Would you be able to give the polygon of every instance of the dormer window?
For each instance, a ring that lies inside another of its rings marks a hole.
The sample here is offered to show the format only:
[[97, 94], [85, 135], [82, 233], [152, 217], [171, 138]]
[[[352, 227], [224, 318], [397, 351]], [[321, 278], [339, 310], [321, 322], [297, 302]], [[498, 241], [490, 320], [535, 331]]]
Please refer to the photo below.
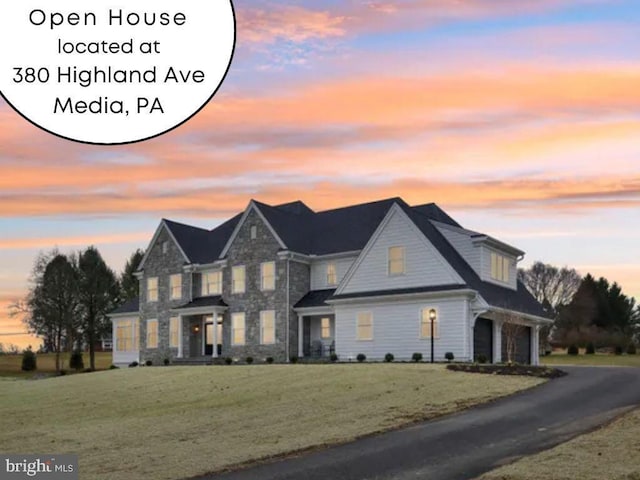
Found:
[[510, 282], [510, 267], [511, 263], [510, 259], [502, 255], [492, 252], [491, 255], [491, 278], [494, 280], [506, 283]]
[[333, 286], [337, 285], [337, 273], [336, 264], [332, 262], [327, 264], [327, 285], [329, 286]]
[[389, 248], [388, 253], [388, 272], [389, 276], [405, 275], [405, 247], [401, 246], [394, 246]]

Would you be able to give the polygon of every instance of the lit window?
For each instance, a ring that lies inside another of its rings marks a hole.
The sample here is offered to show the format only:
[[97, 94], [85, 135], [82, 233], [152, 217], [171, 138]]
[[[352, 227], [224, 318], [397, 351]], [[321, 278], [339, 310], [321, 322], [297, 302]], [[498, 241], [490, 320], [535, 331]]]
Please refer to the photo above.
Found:
[[222, 271], [216, 271], [214, 272], [207, 272], [202, 274], [202, 296], [220, 295], [222, 290]]
[[129, 320], [122, 320], [117, 322], [116, 327], [116, 351], [123, 352], [131, 352], [137, 350], [134, 346], [134, 335], [133, 322]]
[[245, 345], [245, 314], [241, 312], [239, 313], [232, 313], [232, 345]]
[[357, 314], [357, 340], [373, 340], [373, 320], [372, 313], [368, 312], [362, 312]]
[[405, 248], [400, 246], [396, 246], [394, 247], [390, 247], [388, 251], [388, 271], [389, 275], [401, 275], [405, 273]]
[[255, 225], [250, 227], [250, 233], [251, 239], [256, 239], [257, 237], [257, 228]]
[[260, 315], [261, 329], [261, 344], [267, 345], [275, 343], [275, 311], [272, 310], [268, 311], [262, 311]]
[[332, 286], [337, 284], [337, 277], [336, 264], [334, 263], [329, 263], [327, 266], [327, 285], [332, 285]]
[[502, 255], [492, 252], [491, 255], [491, 275], [492, 279], [507, 283], [510, 278], [510, 259]]
[[170, 297], [172, 300], [181, 299], [182, 297], [182, 274], [170, 275]]
[[431, 307], [427, 307], [422, 309], [421, 313], [420, 328], [420, 334], [421, 338], [431, 338], [431, 320], [430, 313], [432, 310], [435, 312], [435, 316], [433, 325], [434, 331], [434, 338], [439, 338], [439, 328], [437, 310]]
[[244, 293], [246, 289], [245, 278], [246, 280], [246, 272], [244, 266], [236, 266], [238, 267], [233, 267], [232, 272], [232, 293]]
[[274, 262], [261, 263], [261, 290], [275, 290], [275, 273], [276, 267]]
[[146, 345], [150, 349], [154, 349], [158, 347], [158, 320], [147, 320]]
[[158, 277], [152, 277], [147, 279], [147, 302], [154, 302], [158, 301]]
[[180, 336], [179, 334], [180, 322], [178, 317], [171, 317], [170, 320], [170, 348], [179, 348], [179, 340]]
[[329, 318], [322, 318], [321, 321], [321, 336], [323, 339], [327, 339], [331, 338], [331, 323]]

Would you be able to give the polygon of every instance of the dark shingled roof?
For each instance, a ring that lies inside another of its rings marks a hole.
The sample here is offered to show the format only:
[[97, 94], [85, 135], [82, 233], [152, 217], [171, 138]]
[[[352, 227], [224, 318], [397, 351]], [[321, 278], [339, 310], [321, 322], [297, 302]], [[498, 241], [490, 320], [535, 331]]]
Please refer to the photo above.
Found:
[[120, 314], [133, 313], [139, 313], [139, 298], [135, 298], [126, 302], [122, 305], [111, 312], [110, 311], [110, 315]]
[[328, 298], [332, 297], [335, 292], [335, 289], [327, 289], [323, 290], [314, 290], [309, 292], [298, 302], [296, 304], [293, 308], [302, 308], [319, 307], [330, 306], [325, 302]]
[[224, 307], [228, 305], [223, 301], [222, 296], [219, 295], [215, 296], [211, 296], [195, 298], [190, 302], [173, 309], [171, 310], [177, 310], [197, 308], [201, 307], [220, 306]]

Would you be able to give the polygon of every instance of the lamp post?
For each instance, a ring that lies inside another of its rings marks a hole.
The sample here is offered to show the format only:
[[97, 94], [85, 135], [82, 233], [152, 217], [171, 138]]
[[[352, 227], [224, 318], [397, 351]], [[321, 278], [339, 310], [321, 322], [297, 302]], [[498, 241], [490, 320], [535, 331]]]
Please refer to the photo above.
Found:
[[435, 309], [430, 309], [429, 313], [430, 325], [430, 329], [431, 351], [431, 363], [434, 363], [434, 321], [435, 323], [437, 317], [437, 313]]

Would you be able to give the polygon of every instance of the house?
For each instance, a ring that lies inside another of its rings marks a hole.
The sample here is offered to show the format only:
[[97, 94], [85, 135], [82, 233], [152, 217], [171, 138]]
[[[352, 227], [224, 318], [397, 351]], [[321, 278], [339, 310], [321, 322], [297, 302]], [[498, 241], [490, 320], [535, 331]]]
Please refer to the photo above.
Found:
[[243, 212], [210, 231], [162, 219], [139, 267], [140, 297], [112, 312], [115, 364], [140, 362], [209, 363], [220, 356], [243, 360], [250, 355], [257, 363], [271, 357], [282, 363], [293, 357], [319, 357], [336, 353], [343, 362], [363, 353], [372, 360], [382, 359], [388, 351], [398, 359], [410, 359], [415, 351], [430, 359], [432, 342], [435, 361], [441, 361], [449, 351], [459, 360], [505, 361], [508, 349], [512, 359], [524, 363], [538, 364], [538, 330], [549, 321], [543, 309], [517, 279], [517, 266], [525, 252], [488, 235], [465, 229], [435, 204], [410, 206], [399, 197], [316, 213], [301, 201], [275, 206], [252, 200]]

